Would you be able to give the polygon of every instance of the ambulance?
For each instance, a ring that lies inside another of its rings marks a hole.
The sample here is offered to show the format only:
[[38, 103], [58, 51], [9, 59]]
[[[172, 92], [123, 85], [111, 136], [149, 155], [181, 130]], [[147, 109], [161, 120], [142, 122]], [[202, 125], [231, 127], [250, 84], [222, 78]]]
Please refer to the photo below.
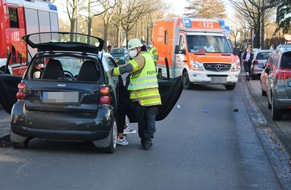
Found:
[[235, 88], [240, 72], [239, 50], [233, 47], [230, 40], [225, 36], [226, 28], [224, 20], [214, 19], [181, 18], [180, 18], [166, 18], [153, 21], [153, 45], [157, 48], [159, 56], [157, 66], [158, 76], [165, 77], [168, 72], [171, 79], [179, 76], [183, 76], [183, 84], [184, 88], [189, 89], [195, 84], [206, 85], [224, 85], [227, 90], [232, 90]]
[[8, 73], [21, 76], [25, 73], [26, 65], [30, 58], [27, 53], [29, 48], [29, 52], [36, 53], [36, 49], [32, 49], [26, 46], [26, 44], [22, 41], [21, 37], [27, 34], [31, 33], [59, 31], [58, 14], [57, 7], [52, 4], [50, 0], [0, 0], [0, 45], [0, 73]]

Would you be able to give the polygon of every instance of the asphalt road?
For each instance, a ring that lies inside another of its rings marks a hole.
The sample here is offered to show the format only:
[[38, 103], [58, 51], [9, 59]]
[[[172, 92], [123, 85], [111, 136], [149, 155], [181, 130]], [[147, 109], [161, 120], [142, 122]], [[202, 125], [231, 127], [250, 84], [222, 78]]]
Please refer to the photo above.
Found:
[[[284, 149], [256, 104], [256, 102], [249, 92], [248, 87], [242, 77], [234, 91], [226, 91], [223, 86], [202, 86], [189, 90], [184, 90], [181, 97], [168, 117], [164, 120], [157, 123], [157, 132], [154, 139], [152, 149], [148, 151], [142, 150], [137, 135], [128, 135], [129, 145], [125, 147], [119, 146], [114, 154], [105, 154], [97, 151], [91, 143], [49, 142], [35, 139], [30, 142], [27, 149], [20, 150], [9, 147], [0, 147], [0, 189], [6, 190], [62, 189], [68, 189], [137, 190], [149, 189], [158, 190], [195, 189], [211, 190], [216, 189], [230, 189], [234, 190], [249, 189], [277, 190], [291, 188], [289, 158]], [[133, 128], [137, 128], [136, 124], [129, 124]]]

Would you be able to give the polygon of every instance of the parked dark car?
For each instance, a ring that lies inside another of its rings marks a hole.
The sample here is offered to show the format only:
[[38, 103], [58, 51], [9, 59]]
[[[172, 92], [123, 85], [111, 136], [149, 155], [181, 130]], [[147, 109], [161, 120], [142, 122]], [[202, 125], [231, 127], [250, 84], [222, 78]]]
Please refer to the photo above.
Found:
[[125, 62], [129, 60], [129, 56], [128, 51], [126, 48], [112, 48], [110, 52], [110, 53], [114, 58], [115, 62], [119, 65], [121, 65], [125, 63]]
[[[25, 148], [28, 144], [30, 139], [38, 137], [38, 138], [57, 141], [92, 141], [96, 147], [108, 153], [113, 153], [116, 148], [116, 123], [117, 105], [120, 95], [120, 89], [124, 88], [122, 78], [120, 77], [111, 77], [110, 72], [111, 66], [117, 66], [113, 58], [107, 53], [103, 53], [103, 47], [104, 41], [98, 37], [62, 32], [46, 33], [28, 34], [22, 38], [31, 48], [36, 48], [37, 52], [28, 64], [27, 69], [23, 77], [7, 74], [0, 74], [0, 102], [6, 112], [11, 113], [11, 119], [10, 138], [12, 143], [15, 148]], [[173, 80], [159, 80], [159, 86], [163, 105], [159, 107], [159, 113], [155, 120], [162, 120], [168, 115], [176, 103], [182, 91], [182, 79], [180, 77]], [[129, 112], [128, 115], [130, 122], [136, 122], [135, 115]]]

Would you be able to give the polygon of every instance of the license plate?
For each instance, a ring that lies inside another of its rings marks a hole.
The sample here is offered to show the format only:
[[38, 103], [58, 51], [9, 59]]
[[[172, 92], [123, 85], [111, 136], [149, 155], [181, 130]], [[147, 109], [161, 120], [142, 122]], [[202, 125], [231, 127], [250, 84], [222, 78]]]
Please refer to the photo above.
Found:
[[211, 82], [214, 83], [226, 83], [227, 82], [226, 77], [211, 77]]
[[43, 92], [43, 102], [48, 103], [61, 103], [59, 102], [66, 103], [75, 103], [79, 101], [79, 93], [77, 92]]

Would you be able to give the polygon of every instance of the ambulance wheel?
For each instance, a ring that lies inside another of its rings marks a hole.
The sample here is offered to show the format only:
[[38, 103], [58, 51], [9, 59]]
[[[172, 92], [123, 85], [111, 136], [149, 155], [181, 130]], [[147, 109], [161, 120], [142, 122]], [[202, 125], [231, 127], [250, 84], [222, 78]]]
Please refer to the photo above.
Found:
[[188, 72], [186, 71], [184, 71], [182, 76], [183, 78], [183, 85], [184, 89], [189, 89], [194, 86], [193, 85], [191, 82], [190, 83]]

